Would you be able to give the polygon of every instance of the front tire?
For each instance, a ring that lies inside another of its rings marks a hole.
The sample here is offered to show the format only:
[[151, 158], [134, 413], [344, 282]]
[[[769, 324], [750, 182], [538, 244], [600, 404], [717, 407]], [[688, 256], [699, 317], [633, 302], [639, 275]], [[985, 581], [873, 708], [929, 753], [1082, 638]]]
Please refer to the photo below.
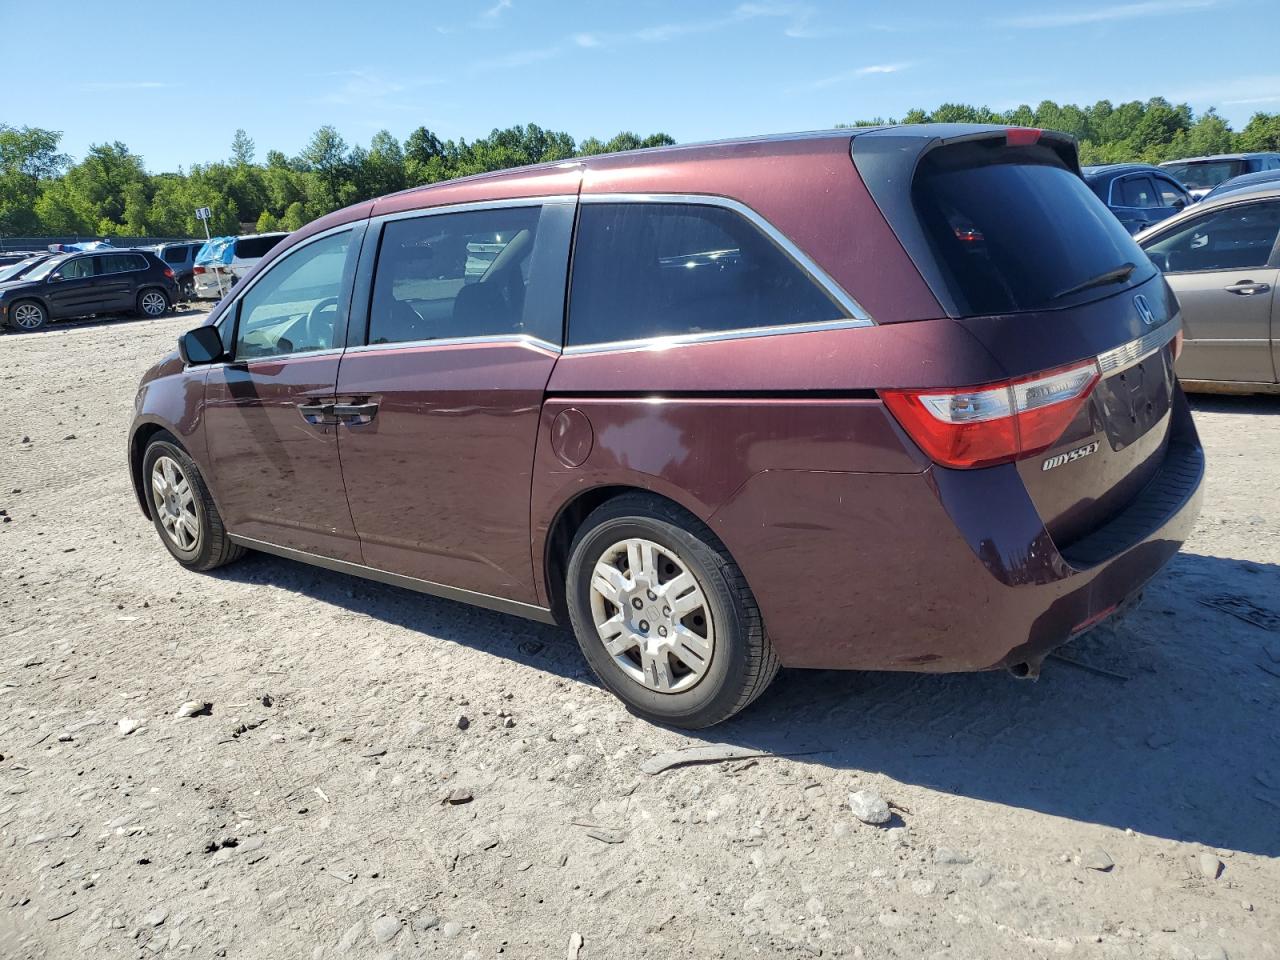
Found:
[[49, 322], [48, 310], [38, 302], [28, 300], [18, 302], [12, 305], [9, 316], [9, 326], [19, 331], [29, 332], [44, 328]]
[[239, 559], [246, 550], [230, 540], [206, 485], [194, 461], [166, 434], [159, 434], [147, 447], [143, 461], [143, 481], [153, 522], [162, 542], [178, 562], [186, 568], [198, 571], [207, 571]]
[[763, 625], [758, 607], [743, 574], [714, 534], [692, 515], [668, 501], [645, 494], [628, 494], [605, 503], [589, 516], [573, 540], [567, 572], [566, 595], [571, 622], [583, 653], [601, 683], [637, 713], [652, 722], [693, 729], [707, 727], [733, 716], [765, 691], [780, 665]]
[[161, 290], [154, 288], [148, 288], [138, 294], [136, 306], [138, 315], [152, 319], [162, 317], [168, 310], [170, 306], [168, 296]]

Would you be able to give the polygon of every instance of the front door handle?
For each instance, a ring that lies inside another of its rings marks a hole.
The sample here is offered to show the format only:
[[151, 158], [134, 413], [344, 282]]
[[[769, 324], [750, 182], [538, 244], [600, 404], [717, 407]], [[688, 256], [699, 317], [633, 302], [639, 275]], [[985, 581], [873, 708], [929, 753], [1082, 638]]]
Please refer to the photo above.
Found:
[[378, 404], [374, 402], [367, 402], [363, 403], [337, 404], [332, 406], [332, 412], [335, 417], [349, 424], [361, 424], [370, 422], [376, 416], [378, 409]]
[[335, 405], [331, 402], [314, 402], [310, 403], [297, 404], [297, 408], [303, 419], [310, 424], [317, 425], [337, 422], [333, 419], [335, 412]]
[[1271, 289], [1269, 284], [1265, 283], [1256, 283], [1250, 280], [1243, 280], [1223, 288], [1228, 292], [1242, 296], [1251, 296], [1268, 292]]

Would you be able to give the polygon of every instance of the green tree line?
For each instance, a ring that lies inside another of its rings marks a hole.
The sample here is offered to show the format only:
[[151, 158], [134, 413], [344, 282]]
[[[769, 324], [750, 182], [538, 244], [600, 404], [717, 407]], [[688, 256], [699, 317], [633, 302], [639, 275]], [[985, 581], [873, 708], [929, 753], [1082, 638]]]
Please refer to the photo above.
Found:
[[237, 234], [246, 223], [260, 230], [293, 230], [336, 208], [409, 187], [471, 174], [594, 154], [673, 144], [674, 140], [662, 132], [645, 137], [624, 131], [605, 142], [593, 137], [578, 143], [567, 133], [543, 129], [533, 124], [502, 129], [474, 141], [441, 139], [424, 126], [413, 131], [403, 144], [385, 129], [374, 135], [368, 146], [349, 146], [333, 126], [321, 127], [296, 157], [271, 149], [259, 163], [254, 142], [243, 130], [236, 131], [228, 159], [194, 165], [185, 172], [149, 174], [141, 158], [121, 142], [93, 145], [78, 163], [59, 151], [61, 133], [32, 127], [17, 128], [0, 124], [0, 235], [195, 236], [204, 233], [193, 212], [201, 206], [211, 209], [210, 230], [217, 234]]
[[1004, 112], [965, 104], [945, 103], [931, 111], [913, 109], [899, 120], [856, 121], [845, 126], [865, 126], [899, 122], [908, 123], [947, 122], [990, 123], [1036, 127], [1070, 133], [1079, 141], [1081, 165], [1136, 161], [1152, 163], [1181, 158], [1241, 151], [1280, 151], [1280, 114], [1255, 113], [1241, 132], [1236, 132], [1212, 107], [1197, 117], [1187, 103], [1175, 105], [1158, 96], [1144, 102], [1136, 101], [1114, 104], [1104, 99], [1088, 107], [1044, 101], [1034, 108], [1025, 104]]
[[[423, 126], [402, 142], [384, 129], [366, 145], [349, 145], [332, 125], [320, 128], [296, 157], [271, 149], [260, 162], [253, 139], [237, 130], [227, 159], [194, 165], [184, 172], [151, 174], [123, 142], [96, 144], [77, 163], [60, 151], [61, 132], [0, 124], [0, 235], [197, 235], [203, 231], [193, 215], [197, 207], [211, 208], [211, 231], [236, 234], [245, 223], [262, 230], [292, 230], [341, 206], [416, 185], [527, 164], [674, 143], [662, 132], [642, 138], [626, 131], [605, 142], [593, 137], [577, 142], [566, 133], [531, 124], [501, 129], [475, 141], [443, 140]], [[1040, 127], [1068, 132], [1080, 141], [1082, 164], [1136, 160], [1155, 162], [1189, 156], [1248, 150], [1280, 150], [1280, 114], [1256, 113], [1241, 131], [1234, 131], [1212, 108], [1197, 116], [1189, 106], [1156, 98], [1113, 104], [1105, 99], [1090, 106], [1045, 102], [1004, 111], [953, 103], [909, 111], [899, 122], [981, 122]], [[847, 126], [887, 122], [877, 119]]]

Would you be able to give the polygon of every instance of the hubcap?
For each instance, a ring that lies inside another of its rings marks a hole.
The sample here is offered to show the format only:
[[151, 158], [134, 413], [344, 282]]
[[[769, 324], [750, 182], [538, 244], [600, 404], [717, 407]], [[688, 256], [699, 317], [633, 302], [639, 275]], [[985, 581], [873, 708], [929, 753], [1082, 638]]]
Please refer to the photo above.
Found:
[[12, 319], [17, 326], [27, 329], [38, 327], [42, 321], [42, 311], [35, 304], [25, 303], [17, 306], [12, 315]]
[[166, 306], [166, 302], [164, 296], [157, 292], [153, 292], [143, 293], [142, 302], [143, 311], [150, 316], [158, 316], [164, 312]]
[[180, 465], [173, 459], [167, 456], [160, 456], [153, 465], [151, 476], [151, 488], [154, 508], [164, 531], [174, 545], [184, 552], [195, 552], [199, 544], [200, 522], [193, 490]]
[[710, 665], [716, 643], [711, 611], [703, 590], [689, 566], [672, 550], [649, 540], [634, 538], [616, 543], [604, 552], [594, 569], [590, 587], [591, 610], [599, 638], [616, 663], [633, 680], [656, 692], [671, 694], [687, 691], [702, 679]]

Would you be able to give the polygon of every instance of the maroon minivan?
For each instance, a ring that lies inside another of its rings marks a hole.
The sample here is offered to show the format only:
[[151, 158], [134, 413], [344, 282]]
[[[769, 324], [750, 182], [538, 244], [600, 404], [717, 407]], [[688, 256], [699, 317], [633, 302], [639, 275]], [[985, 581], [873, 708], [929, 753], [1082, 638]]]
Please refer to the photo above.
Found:
[[599, 680], [640, 714], [663, 723], [699, 728], [730, 717], [762, 692], [780, 667], [954, 671], [1002, 668], [1034, 677], [1045, 654], [1131, 600], [1181, 546], [1198, 513], [1204, 455], [1172, 366], [1180, 344], [1178, 306], [1160, 274], [1080, 177], [1075, 142], [1055, 132], [993, 126], [924, 125], [845, 130], [633, 152], [466, 178], [387, 196], [327, 215], [283, 241], [142, 381], [129, 441], [129, 465], [140, 504], [179, 563], [206, 571], [254, 549], [542, 621], [569, 623]]

